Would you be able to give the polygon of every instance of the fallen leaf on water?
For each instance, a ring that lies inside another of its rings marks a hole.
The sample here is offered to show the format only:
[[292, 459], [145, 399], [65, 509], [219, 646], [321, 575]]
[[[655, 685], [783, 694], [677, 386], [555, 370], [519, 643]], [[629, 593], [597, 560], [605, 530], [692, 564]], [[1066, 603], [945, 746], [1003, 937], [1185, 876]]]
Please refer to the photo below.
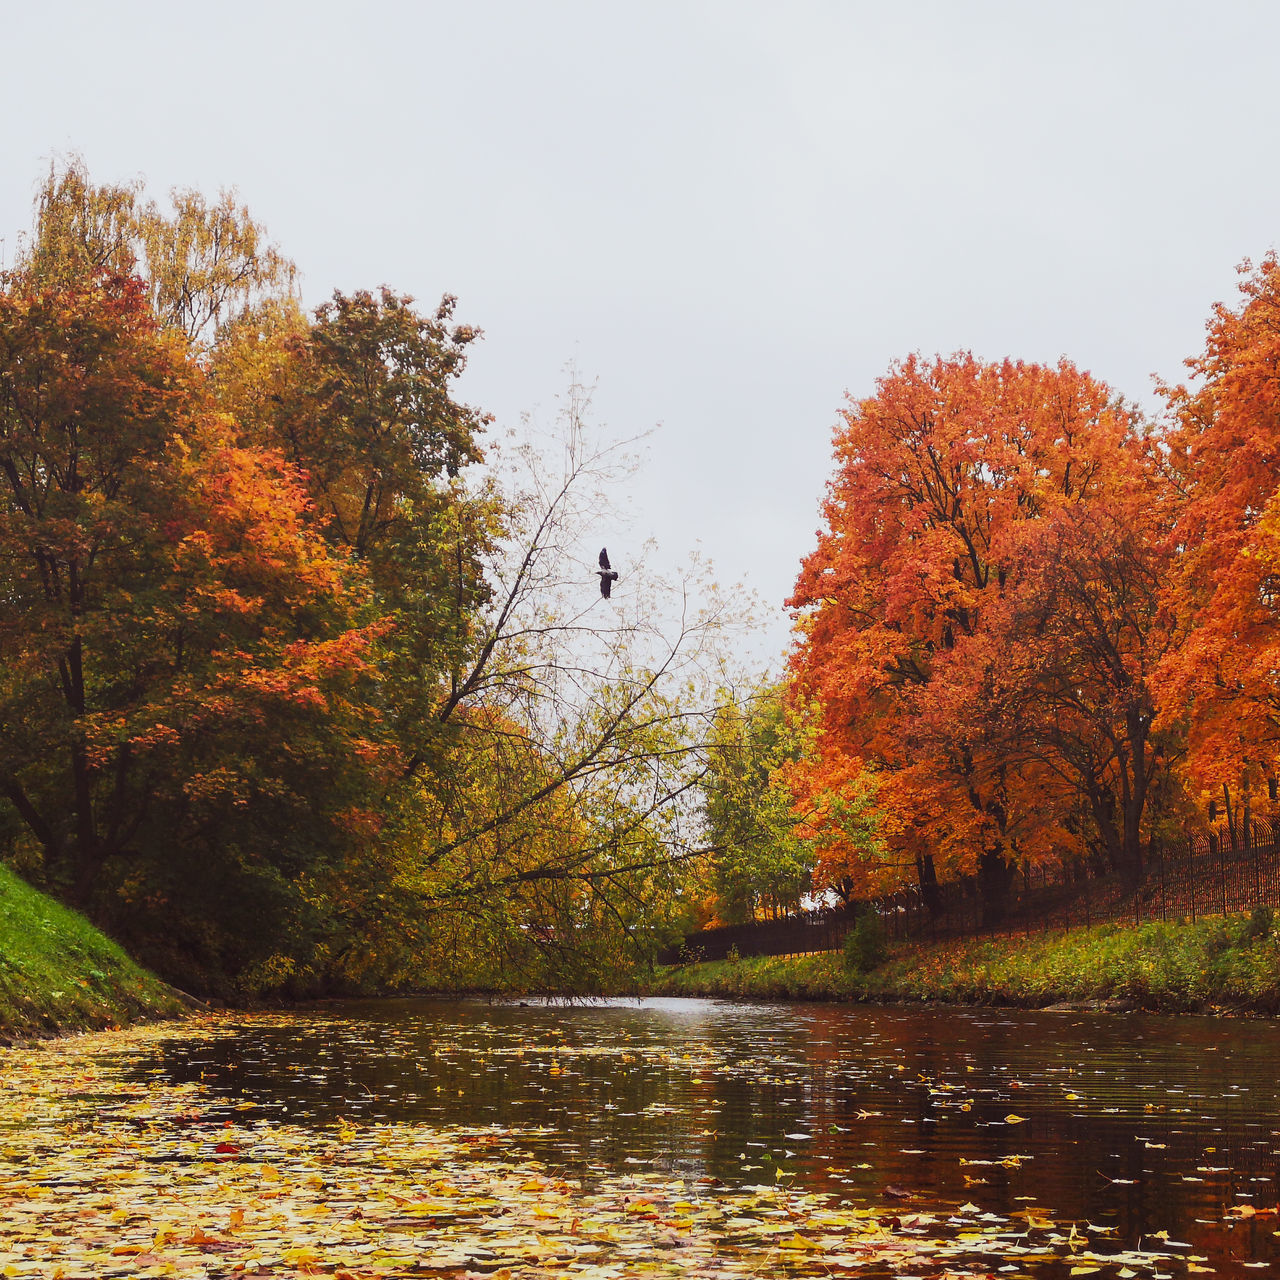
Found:
[[797, 1234], [778, 1240], [778, 1246], [785, 1249], [823, 1252], [822, 1246]]

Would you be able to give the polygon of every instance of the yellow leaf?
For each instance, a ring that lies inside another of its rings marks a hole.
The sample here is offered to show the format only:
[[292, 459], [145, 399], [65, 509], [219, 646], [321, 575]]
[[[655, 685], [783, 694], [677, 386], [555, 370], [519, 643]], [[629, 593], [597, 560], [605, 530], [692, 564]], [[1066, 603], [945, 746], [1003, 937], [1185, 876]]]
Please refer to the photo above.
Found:
[[1005, 1117], [1005, 1124], [1016, 1124], [1024, 1122], [1028, 1118], [1011, 1113]]
[[778, 1247], [786, 1249], [801, 1251], [822, 1251], [822, 1246], [797, 1234], [778, 1241]]

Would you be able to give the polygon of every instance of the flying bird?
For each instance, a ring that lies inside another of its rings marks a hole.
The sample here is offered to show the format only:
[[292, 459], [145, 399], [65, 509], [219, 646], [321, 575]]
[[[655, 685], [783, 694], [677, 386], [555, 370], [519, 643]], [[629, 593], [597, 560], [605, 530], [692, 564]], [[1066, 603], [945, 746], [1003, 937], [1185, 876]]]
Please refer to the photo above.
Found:
[[600, 568], [597, 572], [600, 579], [600, 589], [603, 598], [610, 599], [611, 584], [619, 578], [619, 573], [611, 568], [606, 548], [602, 548], [599, 555]]

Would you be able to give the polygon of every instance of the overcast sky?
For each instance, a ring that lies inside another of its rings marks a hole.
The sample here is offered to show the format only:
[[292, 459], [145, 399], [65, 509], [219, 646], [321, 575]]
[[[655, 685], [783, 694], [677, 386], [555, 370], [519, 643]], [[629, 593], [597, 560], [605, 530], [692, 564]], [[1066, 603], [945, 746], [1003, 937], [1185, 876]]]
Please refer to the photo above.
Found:
[[745, 577], [774, 609], [773, 650], [786, 646], [785, 598], [816, 531], [834, 421], [845, 394], [867, 395], [890, 361], [913, 350], [1052, 361], [1065, 354], [1130, 397], [1152, 406], [1151, 374], [1178, 377], [1182, 359], [1199, 348], [1212, 303], [1234, 296], [1236, 264], [1280, 242], [1280, 3], [851, 1], [846, 2], [474, 0], [470, 3], [135, 3], [6, 3], [0, 4], [5, 55], [0, 90], [0, 234], [11, 262], [15, 234], [30, 223], [33, 188], [54, 155], [79, 152], [98, 181], [143, 177], [155, 195], [175, 185], [235, 189], [303, 272], [304, 301], [383, 282], [431, 306], [444, 291], [458, 295], [458, 318], [483, 328], [461, 395], [513, 427], [524, 410], [551, 419], [569, 360], [597, 384], [596, 417], [619, 437], [656, 427], [645, 468], [620, 496], [634, 514], [610, 546], [624, 570], [629, 545], [652, 533], [671, 563], [699, 545], [726, 581]]

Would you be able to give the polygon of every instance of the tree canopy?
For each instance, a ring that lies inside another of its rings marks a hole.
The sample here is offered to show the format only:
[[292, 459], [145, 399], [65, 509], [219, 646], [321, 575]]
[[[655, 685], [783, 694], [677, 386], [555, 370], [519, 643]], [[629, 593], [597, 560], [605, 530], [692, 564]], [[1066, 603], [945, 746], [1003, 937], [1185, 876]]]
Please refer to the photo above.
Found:
[[456, 984], [590, 986], [619, 965], [650, 956], [681, 916], [684, 868], [702, 847], [695, 798], [710, 710], [695, 699], [724, 615], [683, 602], [671, 616], [634, 591], [584, 617], [582, 524], [611, 455], [590, 445], [574, 389], [554, 464], [524, 450], [512, 484], [484, 461], [485, 416], [453, 395], [476, 329], [457, 321], [452, 297], [426, 313], [389, 288], [336, 294], [308, 317], [292, 295], [292, 268], [235, 198], [177, 191], [165, 210], [136, 187], [95, 186], [78, 162], [48, 176], [26, 256], [0, 282], [0, 625], [7, 661], [0, 679], [0, 838], [11, 861], [107, 926], [170, 977], [207, 990]]

